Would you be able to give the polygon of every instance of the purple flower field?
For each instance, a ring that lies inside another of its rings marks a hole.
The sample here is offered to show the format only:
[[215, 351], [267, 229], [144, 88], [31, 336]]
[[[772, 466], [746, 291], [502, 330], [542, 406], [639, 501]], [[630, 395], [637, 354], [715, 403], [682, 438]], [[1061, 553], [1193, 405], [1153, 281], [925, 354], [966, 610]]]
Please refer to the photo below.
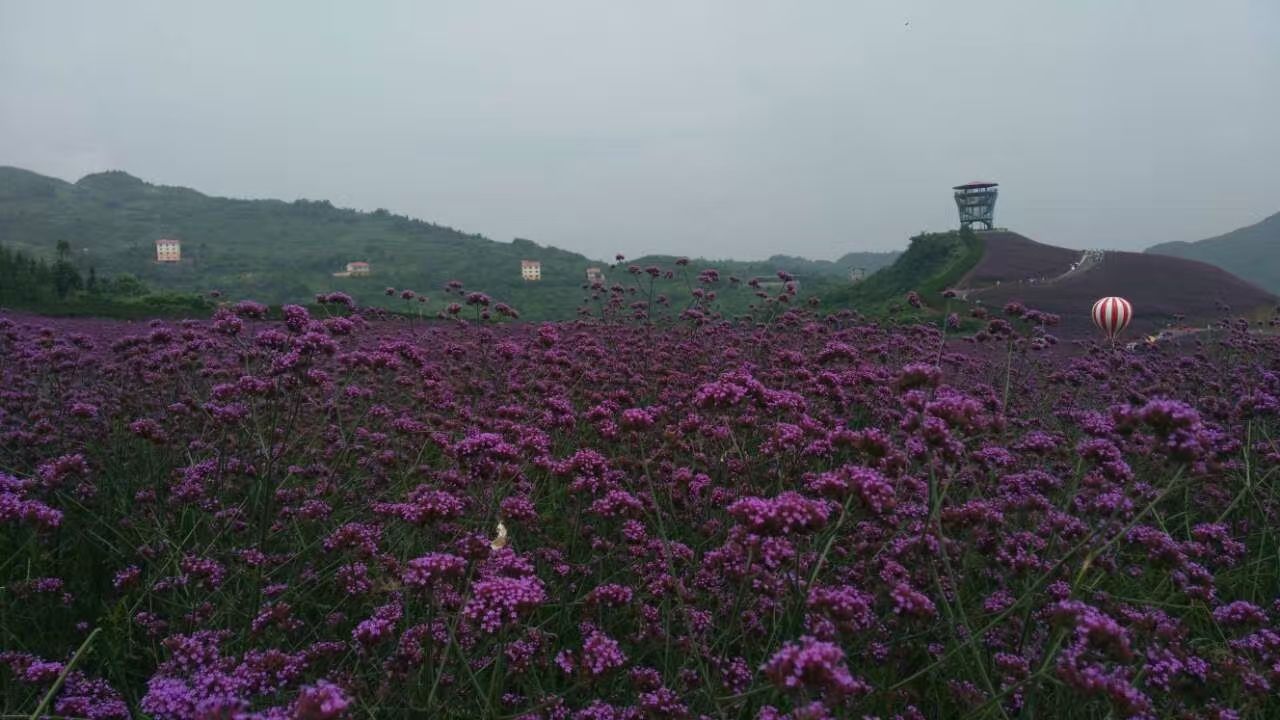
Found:
[[763, 325], [725, 322], [505, 324], [371, 320], [357, 314], [322, 318], [292, 305], [281, 322], [262, 320], [263, 307], [241, 302], [206, 321], [130, 323], [0, 317], [0, 705], [6, 716], [185, 719], [426, 717], [615, 720], [706, 718], [1278, 718], [1280, 710], [1280, 338], [1227, 322], [1199, 337], [1132, 351], [1044, 336], [1044, 315], [1016, 307], [968, 339], [952, 323], [892, 325], [792, 308]]

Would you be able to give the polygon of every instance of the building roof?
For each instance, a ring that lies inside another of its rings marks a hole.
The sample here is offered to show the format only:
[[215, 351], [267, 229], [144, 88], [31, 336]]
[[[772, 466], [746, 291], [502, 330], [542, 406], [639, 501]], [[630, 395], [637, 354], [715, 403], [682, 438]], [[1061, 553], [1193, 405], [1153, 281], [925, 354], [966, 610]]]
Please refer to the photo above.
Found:
[[952, 188], [956, 190], [965, 189], [978, 189], [992, 187], [996, 187], [999, 183], [976, 180], [960, 185], [955, 186]]
[[155, 241], [155, 244], [160, 245], [158, 244], [165, 243], [180, 243], [179, 239], [171, 238], [160, 238]]
[[363, 266], [367, 267], [370, 263], [363, 261], [353, 261], [348, 263], [348, 265], [355, 266]]

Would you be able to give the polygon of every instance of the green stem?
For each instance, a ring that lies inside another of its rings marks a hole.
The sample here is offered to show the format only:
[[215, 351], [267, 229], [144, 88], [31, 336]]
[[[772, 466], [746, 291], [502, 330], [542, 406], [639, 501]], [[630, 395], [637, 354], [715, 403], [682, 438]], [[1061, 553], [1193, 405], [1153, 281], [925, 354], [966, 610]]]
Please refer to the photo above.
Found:
[[81, 645], [72, 658], [64, 667], [53, 685], [44, 697], [34, 712], [30, 715], [29, 720], [39, 720], [50, 705], [71, 671], [88, 649], [101, 631], [101, 626], [92, 632]]

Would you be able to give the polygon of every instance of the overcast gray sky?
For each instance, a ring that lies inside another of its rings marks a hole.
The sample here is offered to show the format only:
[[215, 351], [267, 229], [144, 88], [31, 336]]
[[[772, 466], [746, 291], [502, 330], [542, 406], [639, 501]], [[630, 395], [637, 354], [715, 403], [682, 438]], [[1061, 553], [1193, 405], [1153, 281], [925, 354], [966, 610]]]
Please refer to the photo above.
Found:
[[504, 240], [519, 236], [601, 257], [647, 251], [758, 259], [779, 251], [829, 259], [851, 250], [900, 248], [912, 233], [956, 225], [949, 186], [976, 178], [1001, 182], [997, 222], [1043, 241], [1074, 247], [1141, 248], [1161, 240], [1198, 240], [1280, 212], [1280, 3], [1275, 0], [967, 0], [820, 1], [680, 0], [483, 0], [379, 2], [240, 2], [0, 0], [0, 162], [72, 180], [88, 172], [121, 168], [150, 181], [236, 197], [327, 198], [340, 206], [389, 209]]

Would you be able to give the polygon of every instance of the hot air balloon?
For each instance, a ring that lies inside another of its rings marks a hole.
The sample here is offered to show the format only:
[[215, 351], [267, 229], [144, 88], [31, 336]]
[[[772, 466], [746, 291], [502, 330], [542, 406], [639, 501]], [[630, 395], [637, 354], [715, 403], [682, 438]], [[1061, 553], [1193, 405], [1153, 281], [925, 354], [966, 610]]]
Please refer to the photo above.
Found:
[[1091, 315], [1094, 323], [1106, 336], [1112, 342], [1129, 324], [1133, 316], [1132, 305], [1125, 299], [1118, 297], [1105, 297], [1096, 301], [1093, 306]]

